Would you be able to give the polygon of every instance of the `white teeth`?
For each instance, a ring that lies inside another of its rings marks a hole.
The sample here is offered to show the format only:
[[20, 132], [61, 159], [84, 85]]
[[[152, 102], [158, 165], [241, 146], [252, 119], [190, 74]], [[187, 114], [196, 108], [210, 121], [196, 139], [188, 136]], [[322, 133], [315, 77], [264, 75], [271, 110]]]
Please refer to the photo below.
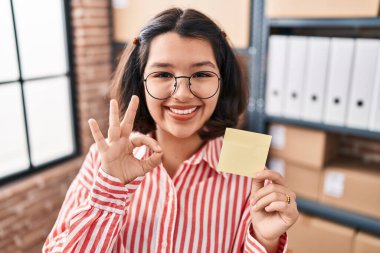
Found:
[[194, 107], [189, 109], [183, 110], [176, 109], [172, 108], [168, 108], [171, 109], [169, 110], [177, 114], [182, 114], [180, 115], [189, 114], [195, 111], [197, 107]]

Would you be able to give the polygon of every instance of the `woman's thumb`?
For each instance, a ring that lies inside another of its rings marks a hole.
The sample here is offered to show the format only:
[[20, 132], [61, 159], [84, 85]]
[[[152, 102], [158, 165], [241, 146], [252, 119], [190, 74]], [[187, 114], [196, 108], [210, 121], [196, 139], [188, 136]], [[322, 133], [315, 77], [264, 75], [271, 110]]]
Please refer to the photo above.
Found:
[[144, 160], [141, 161], [143, 169], [144, 169], [144, 173], [148, 173], [151, 170], [156, 167], [161, 163], [162, 159], [163, 152], [154, 152], [148, 159]]

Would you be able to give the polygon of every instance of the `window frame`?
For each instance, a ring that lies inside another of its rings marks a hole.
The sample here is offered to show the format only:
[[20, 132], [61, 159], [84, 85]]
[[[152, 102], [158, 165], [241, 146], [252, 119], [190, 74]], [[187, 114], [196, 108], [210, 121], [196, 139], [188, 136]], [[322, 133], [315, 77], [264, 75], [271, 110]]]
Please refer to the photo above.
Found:
[[[24, 178], [33, 174], [47, 169], [70, 160], [80, 155], [79, 125], [77, 120], [78, 118], [77, 111], [77, 99], [75, 89], [76, 80], [75, 79], [73, 52], [73, 32], [71, 24], [70, 13], [71, 13], [70, 0], [63, 0], [63, 12], [65, 28], [66, 48], [68, 64], [68, 71], [63, 74], [33, 78], [24, 79], [21, 67], [19, 46], [13, 0], [8, 0], [10, 3], [12, 17], [13, 33], [15, 41], [17, 60], [19, 75], [19, 80], [0, 81], [0, 85], [14, 83], [19, 83], [21, 90], [21, 95], [24, 121], [25, 125], [26, 140], [29, 164], [29, 167], [24, 170], [5, 176], [0, 178], [0, 186], [13, 182], [19, 179]], [[71, 121], [73, 129], [74, 145], [74, 151], [70, 154], [58, 158], [37, 166], [32, 165], [30, 141], [25, 102], [24, 87], [24, 83], [28, 81], [43, 80], [56, 77], [68, 77], [70, 89], [69, 95], [72, 97], [69, 97], [70, 101]]]

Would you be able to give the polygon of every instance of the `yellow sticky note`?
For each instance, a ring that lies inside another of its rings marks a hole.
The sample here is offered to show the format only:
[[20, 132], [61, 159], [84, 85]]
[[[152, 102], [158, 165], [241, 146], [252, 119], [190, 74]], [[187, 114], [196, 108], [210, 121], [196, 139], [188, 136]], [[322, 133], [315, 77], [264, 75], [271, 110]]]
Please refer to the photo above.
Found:
[[224, 137], [223, 144], [217, 169], [219, 171], [245, 176], [253, 178], [255, 173], [264, 169], [267, 158], [272, 136], [237, 129], [227, 128]]

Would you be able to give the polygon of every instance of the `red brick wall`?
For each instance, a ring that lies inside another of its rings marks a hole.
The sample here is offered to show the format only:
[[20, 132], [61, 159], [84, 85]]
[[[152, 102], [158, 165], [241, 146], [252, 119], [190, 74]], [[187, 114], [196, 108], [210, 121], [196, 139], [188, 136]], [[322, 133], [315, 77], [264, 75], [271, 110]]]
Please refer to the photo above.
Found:
[[87, 120], [91, 117], [97, 120], [104, 134], [106, 134], [108, 122], [108, 90], [110, 77], [112, 69], [111, 60], [112, 51], [111, 46], [111, 33], [109, 11], [110, 0], [71, 0], [71, 17], [73, 33], [74, 54], [77, 100], [79, 133], [80, 137], [82, 156], [60, 165], [32, 176], [4, 186], [0, 188], [0, 249], [1, 253], [34, 252], [41, 252], [42, 245], [51, 229], [56, 219], [68, 187], [78, 171], [86, 153], [93, 140], [88, 125]]
[[362, 159], [364, 161], [376, 163], [380, 163], [380, 140], [374, 140], [367, 138], [356, 137], [348, 136], [341, 136], [340, 147], [339, 153], [342, 155], [354, 157]]
[[109, 82], [112, 69], [111, 58], [112, 54], [111, 39], [111, 32], [109, 12], [109, 0], [72, 0], [72, 16], [74, 53], [78, 100], [79, 117], [82, 148], [82, 152], [87, 152], [89, 145], [93, 142], [87, 121], [91, 117], [97, 120], [104, 134], [106, 132], [106, 128], [108, 124], [108, 94]]

